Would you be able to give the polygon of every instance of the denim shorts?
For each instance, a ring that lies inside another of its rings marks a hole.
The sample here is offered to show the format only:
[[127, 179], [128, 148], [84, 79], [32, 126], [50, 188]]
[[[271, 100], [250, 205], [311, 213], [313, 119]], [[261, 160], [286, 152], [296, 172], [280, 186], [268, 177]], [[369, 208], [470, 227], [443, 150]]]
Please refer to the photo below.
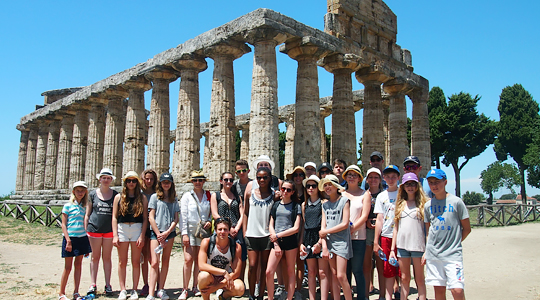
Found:
[[397, 257], [404, 258], [420, 258], [423, 256], [424, 252], [418, 251], [406, 251], [408, 250], [398, 248], [397, 251]]

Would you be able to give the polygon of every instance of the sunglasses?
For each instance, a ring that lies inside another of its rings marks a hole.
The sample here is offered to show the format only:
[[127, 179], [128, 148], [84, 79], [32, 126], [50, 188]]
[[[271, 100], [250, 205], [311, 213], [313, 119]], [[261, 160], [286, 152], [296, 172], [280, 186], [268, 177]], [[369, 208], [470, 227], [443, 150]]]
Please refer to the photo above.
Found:
[[311, 188], [316, 189], [318, 185], [316, 184], [306, 184], [306, 189], [310, 189]]
[[203, 182], [206, 180], [204, 179], [194, 179], [190, 180], [194, 183], [197, 182]]
[[329, 170], [322, 170], [318, 173], [323, 174], [329, 174], [332, 172]]
[[413, 181], [411, 182], [407, 182], [403, 185], [406, 187], [413, 187], [417, 186], [417, 183]]
[[233, 183], [234, 179], [232, 178], [225, 178], [221, 180], [225, 181], [223, 182], [228, 182]]
[[352, 172], [348, 172], [346, 176], [349, 177], [353, 178], [357, 178], [360, 176], [356, 173]]
[[286, 188], [282, 187], [281, 190], [283, 192], [288, 192], [289, 193], [293, 191], [291, 188]]
[[256, 179], [259, 180], [266, 180], [270, 177], [268, 176], [257, 176]]
[[376, 157], [378, 158], [371, 158], [370, 161], [373, 162], [381, 162], [382, 160], [383, 159]]
[[413, 165], [408, 165], [404, 166], [404, 169], [408, 171], [412, 171], [410, 170], [414, 171], [418, 169], [419, 167], [420, 166], [415, 164]]
[[219, 217], [221, 218], [217, 218], [215, 221], [216, 224], [222, 222], [226, 222], [230, 224], [231, 222], [230, 218], [228, 217]]
[[293, 173], [292, 176], [293, 178], [297, 177], [301, 177], [304, 178], [305, 176], [305, 174], [303, 173]]
[[250, 170], [246, 168], [244, 169], [236, 170], [237, 175], [238, 174], [242, 173], [247, 172]]
[[128, 183], [136, 183], [139, 181], [136, 179], [126, 179], [125, 182]]

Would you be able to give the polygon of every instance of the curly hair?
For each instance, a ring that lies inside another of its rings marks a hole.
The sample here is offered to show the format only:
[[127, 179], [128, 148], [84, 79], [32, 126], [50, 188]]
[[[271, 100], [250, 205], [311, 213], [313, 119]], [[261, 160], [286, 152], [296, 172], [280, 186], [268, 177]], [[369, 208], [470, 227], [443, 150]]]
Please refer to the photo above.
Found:
[[[395, 207], [395, 223], [398, 224], [401, 217], [401, 213], [404, 211], [406, 204], [407, 206], [408, 195], [405, 189], [405, 184], [400, 184], [398, 191], [397, 199]], [[426, 195], [423, 190], [422, 185], [417, 182], [417, 189], [415, 193], [415, 204], [418, 209], [417, 214], [418, 219], [423, 222], [424, 218], [424, 204], [430, 199]]]
[[130, 212], [129, 207], [130, 202], [127, 198], [128, 191], [126, 181], [124, 178], [123, 184], [123, 188], [122, 190], [119, 205], [120, 203], [119, 211], [119, 215], [125, 216], [131, 212], [135, 218], [143, 214], [143, 199], [141, 191], [141, 184], [139, 180], [137, 180], [137, 184], [134, 191], [135, 198]]

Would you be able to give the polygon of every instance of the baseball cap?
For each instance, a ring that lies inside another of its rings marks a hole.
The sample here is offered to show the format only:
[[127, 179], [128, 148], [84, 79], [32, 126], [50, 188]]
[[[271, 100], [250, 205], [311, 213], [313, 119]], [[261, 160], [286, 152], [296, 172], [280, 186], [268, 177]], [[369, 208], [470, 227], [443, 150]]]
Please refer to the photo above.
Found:
[[399, 176], [400, 173], [399, 168], [395, 165], [389, 165], [383, 170], [383, 174], [385, 174], [392, 171], [396, 172]]
[[381, 153], [382, 152], [376, 151], [375, 151], [371, 153], [370, 158], [374, 156], [376, 156], [380, 158], [381, 159], [383, 159], [383, 157]]
[[173, 182], [174, 182], [173, 180], [173, 176], [169, 173], [166, 172], [166, 173], [161, 174], [160, 178], [160, 182], [168, 180], [168, 181]]
[[404, 161], [403, 164], [404, 165], [408, 162], [412, 162], [417, 164], [420, 165], [421, 165], [419, 158], [416, 156], [407, 156]]
[[416, 174], [414, 173], [405, 173], [402, 178], [402, 182], [403, 184], [409, 181], [413, 181], [418, 182], [418, 178]]
[[328, 168], [330, 171], [333, 170], [332, 164], [331, 166], [328, 162], [325, 162], [323, 163], [318, 167], [317, 172], [321, 172], [319, 171], [324, 168]]
[[433, 169], [429, 171], [426, 177], [426, 179], [431, 177], [439, 179], [447, 179], [446, 173], [443, 170], [439, 169]]

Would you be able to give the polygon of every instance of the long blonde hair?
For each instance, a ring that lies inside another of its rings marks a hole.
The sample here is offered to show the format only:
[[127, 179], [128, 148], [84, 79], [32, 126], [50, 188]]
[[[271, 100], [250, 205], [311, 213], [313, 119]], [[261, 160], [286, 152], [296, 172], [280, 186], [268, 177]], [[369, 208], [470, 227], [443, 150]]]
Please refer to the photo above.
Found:
[[[405, 184], [402, 183], [399, 187], [397, 197], [395, 208], [395, 223], [398, 224], [401, 217], [401, 213], [404, 211], [406, 204], [407, 206], [408, 195], [405, 189]], [[421, 184], [415, 181], [417, 184], [417, 189], [415, 193], [415, 204], [418, 209], [417, 214], [418, 219], [423, 222], [424, 218], [424, 205], [429, 199], [424, 192]]]
[[[82, 198], [80, 203], [77, 203], [80, 205], [85, 208], [88, 202], [88, 190], [86, 187], [86, 192], [83, 198]], [[75, 204], [76, 198], [76, 197], [73, 191], [75, 189], [72, 189], [69, 201], [71, 204]]]
[[[137, 179], [137, 184], [134, 191], [135, 195], [135, 200], [133, 204], [131, 212], [135, 218], [139, 216], [143, 213], [143, 200], [141, 192], [141, 185], [140, 180]], [[126, 182], [125, 178], [123, 182], [123, 187], [120, 200], [120, 204], [119, 215], [124, 216], [129, 213], [129, 200], [127, 200], [127, 195], [128, 191]], [[134, 179], [134, 177], [130, 177], [130, 179]]]

